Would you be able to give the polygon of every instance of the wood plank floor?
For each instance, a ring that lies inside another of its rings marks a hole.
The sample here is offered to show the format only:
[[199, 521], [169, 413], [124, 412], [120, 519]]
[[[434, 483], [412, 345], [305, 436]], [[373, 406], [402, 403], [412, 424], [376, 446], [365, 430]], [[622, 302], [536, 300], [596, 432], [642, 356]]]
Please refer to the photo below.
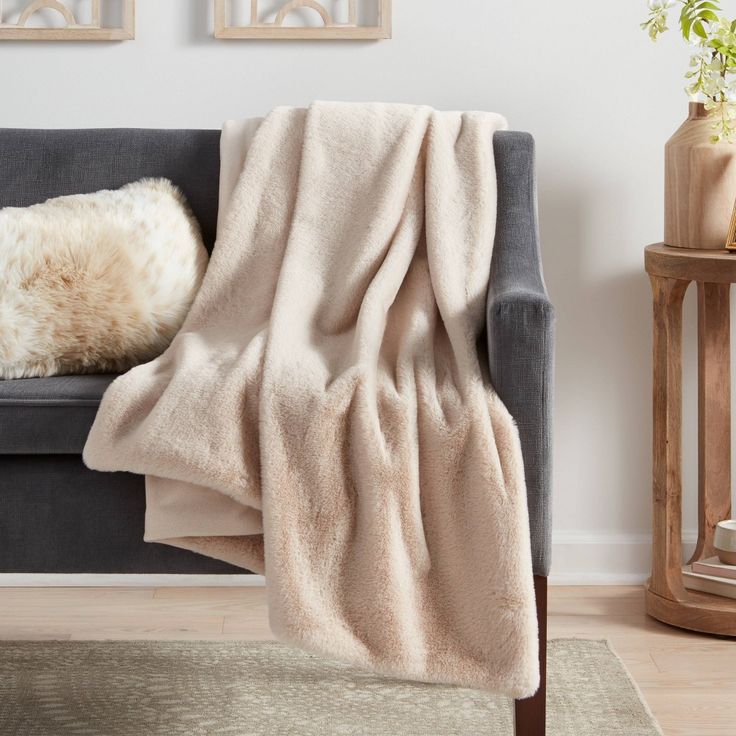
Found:
[[[644, 616], [643, 589], [632, 587], [556, 587], [550, 589], [550, 638], [568, 637], [608, 639], [629, 668], [667, 736], [734, 736], [736, 731], [736, 641], [689, 633], [659, 623]], [[0, 639], [270, 639], [264, 588], [146, 588], [114, 589], [96, 588], [0, 588]]]

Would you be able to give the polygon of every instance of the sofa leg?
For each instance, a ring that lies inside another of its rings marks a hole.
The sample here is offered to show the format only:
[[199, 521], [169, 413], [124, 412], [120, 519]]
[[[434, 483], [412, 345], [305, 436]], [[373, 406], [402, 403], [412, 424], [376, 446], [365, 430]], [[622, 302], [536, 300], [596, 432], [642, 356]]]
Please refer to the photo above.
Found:
[[540, 688], [534, 696], [528, 699], [515, 701], [515, 736], [545, 736], [546, 728], [546, 672], [547, 638], [547, 577], [535, 576], [534, 579], [539, 630], [540, 680]]

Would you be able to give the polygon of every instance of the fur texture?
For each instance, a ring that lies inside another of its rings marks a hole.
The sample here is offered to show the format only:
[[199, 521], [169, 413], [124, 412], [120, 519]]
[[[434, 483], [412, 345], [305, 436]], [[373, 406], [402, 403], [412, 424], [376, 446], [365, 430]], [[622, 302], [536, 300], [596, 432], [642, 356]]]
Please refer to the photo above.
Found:
[[120, 190], [59, 197], [31, 207], [0, 209], [0, 272], [4, 281], [0, 293], [0, 379], [92, 372], [121, 372], [161, 354], [179, 329], [204, 276], [208, 258], [197, 223], [180, 191], [165, 179], [147, 179], [124, 186]]
[[492, 136], [505, 123], [500, 116], [482, 113], [438, 113], [426, 107], [316, 103], [308, 110], [277, 109], [260, 125], [246, 154], [227, 126], [222, 137], [222, 162], [245, 161], [232, 196], [219, 199], [224, 219], [207, 275], [182, 331], [161, 358], [132, 370], [108, 388], [83, 454], [90, 468], [148, 474], [146, 536], [266, 572], [271, 626], [282, 640], [394, 676], [460, 684], [525, 697], [535, 692], [539, 679], [536, 619], [523, 465], [515, 423], [491, 388], [478, 352], [495, 227], [496, 197]]

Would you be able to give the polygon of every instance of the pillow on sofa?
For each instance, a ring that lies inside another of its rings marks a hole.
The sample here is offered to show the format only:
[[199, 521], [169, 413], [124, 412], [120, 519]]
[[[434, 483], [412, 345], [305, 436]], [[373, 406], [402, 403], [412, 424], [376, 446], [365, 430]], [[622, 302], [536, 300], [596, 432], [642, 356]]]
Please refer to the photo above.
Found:
[[153, 359], [166, 348], [181, 325], [204, 276], [208, 258], [198, 224], [180, 191], [166, 179], [144, 179], [116, 190], [60, 197], [26, 208], [0, 208], [0, 379], [94, 372], [122, 372], [139, 363]]

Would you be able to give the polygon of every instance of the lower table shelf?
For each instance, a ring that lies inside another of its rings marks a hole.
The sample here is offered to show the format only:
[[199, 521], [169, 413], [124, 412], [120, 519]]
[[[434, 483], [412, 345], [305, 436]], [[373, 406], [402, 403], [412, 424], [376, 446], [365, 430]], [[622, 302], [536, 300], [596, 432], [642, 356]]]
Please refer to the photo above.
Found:
[[651, 590], [649, 581], [646, 586], [646, 608], [647, 614], [662, 622], [686, 629], [705, 633], [736, 637], [736, 600], [697, 591], [686, 590], [682, 598], [678, 600], [672, 600], [661, 596]]

